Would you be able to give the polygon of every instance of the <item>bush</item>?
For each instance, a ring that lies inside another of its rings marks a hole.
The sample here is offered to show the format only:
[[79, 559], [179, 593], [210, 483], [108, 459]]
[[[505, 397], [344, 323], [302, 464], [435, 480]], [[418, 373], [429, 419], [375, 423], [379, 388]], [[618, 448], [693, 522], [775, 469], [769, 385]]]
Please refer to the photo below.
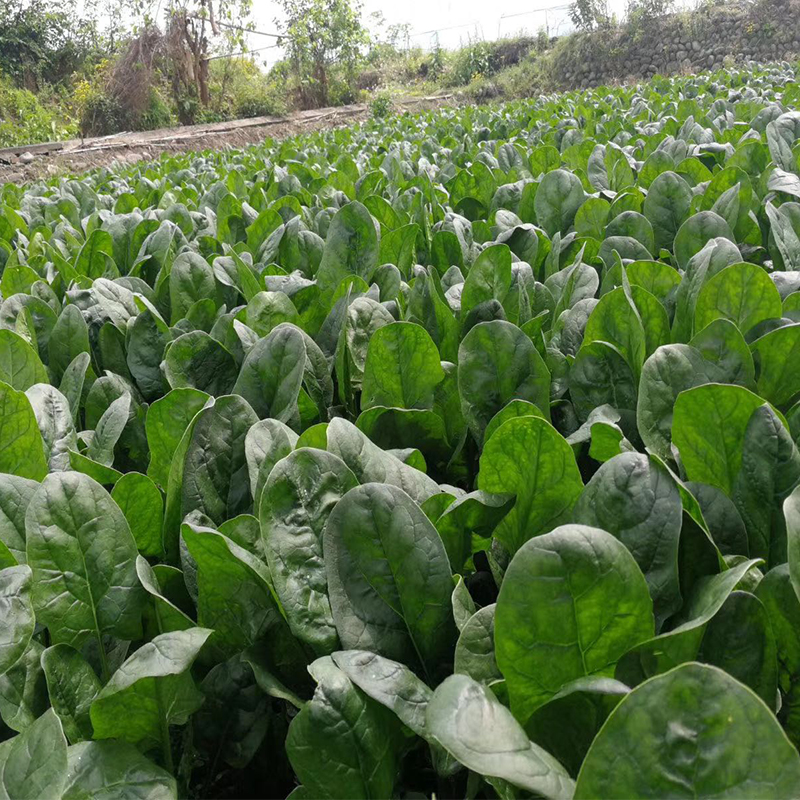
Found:
[[46, 105], [41, 101], [48, 95], [36, 95], [27, 90], [17, 89], [9, 79], [0, 75], [0, 147], [4, 147], [43, 142], [73, 137], [77, 135], [78, 129], [76, 122], [66, 112], [60, 95], [55, 94], [50, 96], [50, 103]]
[[210, 61], [209, 88], [211, 100], [208, 108], [202, 111], [198, 120], [204, 122], [220, 121], [228, 119], [262, 116], [283, 116], [287, 109], [283, 96], [285, 89], [281, 89], [281, 75], [280, 70], [265, 74], [252, 59], [230, 58]]
[[89, 17], [82, 17], [73, 4], [62, 0], [0, 0], [0, 70], [14, 81], [16, 86], [36, 91], [45, 86], [69, 81], [73, 74], [84, 69], [101, 56], [99, 45], [101, 38], [95, 22]]
[[102, 60], [88, 77], [78, 83], [74, 93], [74, 101], [83, 135], [102, 136], [126, 130], [139, 131], [171, 126], [177, 119], [162, 67], [162, 37], [155, 28], [148, 28], [126, 44], [117, 58]]
[[80, 122], [80, 130], [83, 136], [105, 136], [125, 130], [142, 131], [171, 126], [176, 123], [176, 115], [167, 97], [165, 88], [160, 85], [162, 75], [154, 70], [135, 70], [145, 84], [137, 91], [136, 102], [126, 102], [128, 95], [118, 91], [121, 66], [118, 60], [101, 62], [91, 77], [80, 82], [74, 91], [73, 100]]
[[446, 78], [446, 82], [453, 86], [461, 86], [469, 84], [475, 78], [492, 74], [496, 71], [491, 44], [486, 42], [478, 41], [456, 51], [453, 55], [449, 72]]
[[153, 86], [150, 91], [148, 104], [138, 121], [132, 126], [134, 130], [153, 130], [159, 128], [169, 127], [175, 124], [175, 116], [169, 104], [158, 87]]
[[124, 130], [126, 126], [126, 114], [119, 101], [101, 91], [90, 93], [86, 99], [81, 112], [80, 123], [80, 129], [83, 136], [104, 136]]
[[392, 104], [390, 96], [387, 93], [383, 92], [374, 97], [370, 104], [370, 113], [373, 119], [383, 119], [389, 116], [392, 111]]
[[489, 77], [495, 75], [501, 71], [519, 64], [531, 54], [541, 47], [541, 41], [525, 36], [490, 42], [475, 42], [453, 53], [450, 59], [450, 65], [444, 77], [444, 84], [451, 86], [463, 86], [480, 77]]

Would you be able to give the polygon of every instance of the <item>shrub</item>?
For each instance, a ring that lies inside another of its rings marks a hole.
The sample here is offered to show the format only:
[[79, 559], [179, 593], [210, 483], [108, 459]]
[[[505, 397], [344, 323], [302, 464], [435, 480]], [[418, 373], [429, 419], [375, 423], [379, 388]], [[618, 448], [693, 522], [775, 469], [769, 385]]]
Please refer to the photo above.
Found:
[[449, 67], [444, 80], [447, 85], [460, 86], [468, 84], [476, 78], [492, 76], [503, 70], [520, 63], [539, 48], [539, 42], [531, 37], [521, 36], [492, 42], [474, 42], [452, 54]]
[[203, 110], [198, 121], [207, 122], [229, 119], [262, 116], [280, 116], [286, 113], [286, 104], [281, 87], [281, 74], [279, 69], [275, 75], [265, 73], [252, 59], [238, 58], [211, 60], [209, 74], [209, 88], [211, 100], [208, 108]]
[[38, 96], [27, 90], [16, 88], [8, 78], [0, 75], [0, 147], [4, 147], [43, 142], [73, 137], [77, 135], [77, 123], [66, 112], [58, 94], [52, 95], [50, 104], [46, 105], [41, 101], [46, 95]]
[[388, 94], [384, 92], [379, 94], [374, 97], [370, 104], [370, 113], [373, 118], [378, 119], [383, 119], [389, 116], [392, 111], [392, 104], [391, 99]]
[[123, 130], [126, 126], [126, 117], [125, 112], [118, 100], [101, 91], [97, 91], [88, 96], [82, 109], [80, 120], [80, 131], [85, 136], [104, 136]]

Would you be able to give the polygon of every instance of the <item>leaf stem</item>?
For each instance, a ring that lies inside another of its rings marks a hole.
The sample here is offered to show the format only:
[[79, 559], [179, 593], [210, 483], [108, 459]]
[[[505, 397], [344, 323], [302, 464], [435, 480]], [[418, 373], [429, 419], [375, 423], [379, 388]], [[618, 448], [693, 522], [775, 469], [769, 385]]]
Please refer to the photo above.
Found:
[[98, 640], [99, 654], [103, 685], [107, 684], [110, 678], [110, 674], [107, 657], [101, 637], [98, 632], [97, 642]]
[[155, 685], [155, 690], [159, 714], [159, 720], [162, 750], [165, 769], [169, 772], [174, 775], [174, 765], [169, 730], [169, 724], [163, 706], [160, 683], [156, 678]]
[[174, 766], [169, 731], [169, 726], [165, 717], [162, 716], [161, 723], [161, 732], [163, 756], [167, 771], [174, 775]]

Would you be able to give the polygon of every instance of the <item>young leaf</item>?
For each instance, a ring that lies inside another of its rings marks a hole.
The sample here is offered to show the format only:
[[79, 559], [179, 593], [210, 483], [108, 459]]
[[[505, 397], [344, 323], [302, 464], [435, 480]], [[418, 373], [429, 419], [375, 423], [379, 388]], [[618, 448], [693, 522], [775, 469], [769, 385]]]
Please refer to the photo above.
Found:
[[167, 752], [169, 745], [169, 725], [183, 725], [202, 703], [203, 697], [196, 687], [190, 673], [190, 668], [212, 631], [196, 627], [187, 630], [161, 634], [141, 647], [123, 663], [99, 693], [89, 709], [95, 739], [118, 739], [147, 748], [162, 745]]
[[515, 552], [529, 539], [547, 531], [567, 520], [575, 502], [583, 490], [583, 485], [572, 448], [548, 422], [538, 417], [520, 417], [509, 420], [499, 427], [487, 443], [481, 456], [478, 486], [482, 491], [499, 494], [516, 494], [516, 504], [499, 524], [495, 535], [511, 553]]

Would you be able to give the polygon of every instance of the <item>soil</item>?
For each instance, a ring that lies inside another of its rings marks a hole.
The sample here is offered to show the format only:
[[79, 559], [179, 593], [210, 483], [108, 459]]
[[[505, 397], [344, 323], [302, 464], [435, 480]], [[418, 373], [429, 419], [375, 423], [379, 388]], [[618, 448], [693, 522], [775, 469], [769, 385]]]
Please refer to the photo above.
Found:
[[[78, 174], [100, 167], [114, 164], [129, 165], [142, 160], [154, 160], [164, 152], [173, 153], [208, 149], [237, 148], [262, 142], [267, 138], [284, 139], [300, 133], [352, 124], [368, 117], [370, 108], [366, 103], [291, 113], [284, 117], [261, 117], [202, 125], [185, 126], [142, 132], [125, 132], [105, 137], [68, 141], [0, 150], [0, 185], [7, 182], [22, 183], [64, 174]], [[418, 111], [456, 104], [459, 100], [453, 95], [439, 95], [429, 97], [402, 99], [392, 103], [398, 111]]]

